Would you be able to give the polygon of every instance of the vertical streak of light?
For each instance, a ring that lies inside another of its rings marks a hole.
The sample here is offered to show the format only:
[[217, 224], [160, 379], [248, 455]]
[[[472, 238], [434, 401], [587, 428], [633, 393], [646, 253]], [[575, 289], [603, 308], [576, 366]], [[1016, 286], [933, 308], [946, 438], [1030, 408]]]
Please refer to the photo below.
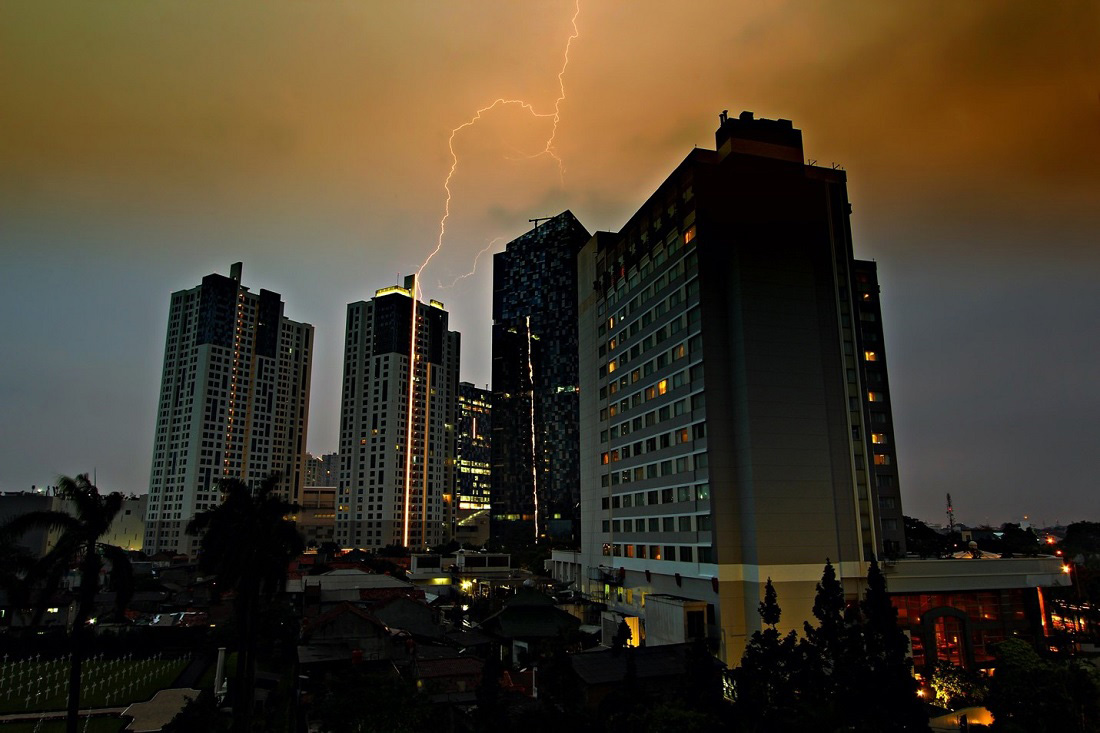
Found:
[[409, 531], [411, 484], [412, 452], [413, 420], [415, 394], [414, 390], [417, 355], [416, 351], [417, 341], [417, 304], [418, 274], [413, 277], [412, 289], [410, 288], [411, 309], [409, 366], [408, 383], [408, 396], [406, 422], [405, 470], [402, 545], [408, 548]]
[[428, 506], [428, 467], [431, 407], [430, 403], [431, 395], [431, 364], [430, 359], [426, 361], [426, 376], [424, 392], [424, 413], [425, 417], [424, 422], [423, 438], [424, 442], [422, 467], [421, 471], [422, 489], [421, 522], [422, 547], [428, 547], [428, 524], [427, 520]]
[[534, 504], [534, 536], [537, 543], [539, 536], [539, 519], [538, 482], [537, 477], [538, 473], [536, 443], [535, 404], [535, 390], [532, 355], [532, 340], [530, 324], [530, 315], [525, 317], [526, 327], [528, 373], [530, 388], [530, 419], [531, 441], [532, 473], [532, 485]]

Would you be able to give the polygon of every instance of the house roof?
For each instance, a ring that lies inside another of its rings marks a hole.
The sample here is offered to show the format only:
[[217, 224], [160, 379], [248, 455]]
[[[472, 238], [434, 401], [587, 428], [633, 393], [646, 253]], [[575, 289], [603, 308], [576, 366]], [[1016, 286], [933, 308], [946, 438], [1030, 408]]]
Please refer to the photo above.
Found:
[[452, 658], [418, 659], [416, 665], [418, 677], [424, 679], [463, 676], [480, 675], [484, 664], [482, 660], [470, 657], [452, 657]]
[[574, 672], [587, 684], [594, 685], [621, 682], [626, 674], [628, 655], [632, 655], [637, 679], [682, 676], [685, 672], [685, 657], [690, 645], [684, 644], [667, 645], [632, 648], [628, 650], [618, 650], [603, 649], [575, 654], [570, 657]]
[[481, 625], [481, 629], [489, 633], [512, 639], [551, 638], [559, 636], [580, 627], [580, 620], [568, 613], [553, 606], [536, 605], [530, 606], [518, 606], [507, 606], [499, 612], [485, 620]]
[[350, 614], [382, 629], [388, 629], [384, 623], [365, 610], [346, 602], [333, 609], [305, 622], [303, 632], [308, 634], [331, 623], [338, 618], [346, 614]]

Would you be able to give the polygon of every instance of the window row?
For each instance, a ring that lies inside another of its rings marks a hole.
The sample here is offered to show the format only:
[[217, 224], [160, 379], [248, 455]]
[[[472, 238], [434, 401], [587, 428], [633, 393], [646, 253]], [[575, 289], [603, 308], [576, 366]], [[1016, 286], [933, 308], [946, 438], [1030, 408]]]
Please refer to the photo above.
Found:
[[619, 544], [604, 544], [603, 555], [608, 556], [647, 559], [662, 561], [669, 561], [711, 563], [715, 562], [712, 547], [665, 545]]
[[602, 497], [601, 506], [603, 510], [670, 504], [695, 500], [706, 501], [710, 500], [709, 484], [704, 483], [692, 486], [683, 486], [672, 488], [656, 489]]
[[638, 532], [690, 532], [694, 531], [705, 532], [711, 531], [711, 516], [707, 514], [670, 516], [660, 517], [646, 517], [606, 520], [602, 520], [602, 529], [603, 533]]

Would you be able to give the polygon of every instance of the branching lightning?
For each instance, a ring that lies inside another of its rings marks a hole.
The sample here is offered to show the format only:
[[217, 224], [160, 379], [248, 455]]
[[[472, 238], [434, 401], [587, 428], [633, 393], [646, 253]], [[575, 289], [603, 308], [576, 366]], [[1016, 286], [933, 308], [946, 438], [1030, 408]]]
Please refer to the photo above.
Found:
[[478, 262], [481, 256], [491, 249], [493, 245], [500, 241], [503, 237], [498, 236], [489, 241], [476, 255], [471, 270], [464, 274], [455, 277], [449, 285], [444, 285], [441, 280], [437, 282], [440, 289], [448, 289], [455, 286], [458, 281], [468, 278], [475, 274]]
[[419, 286], [421, 274], [435, 256], [441, 251], [446, 233], [446, 224], [451, 212], [452, 193], [450, 185], [458, 166], [459, 159], [454, 147], [455, 139], [459, 132], [476, 124], [487, 113], [498, 107], [512, 105], [520, 107], [536, 118], [552, 118], [552, 125], [543, 150], [529, 157], [534, 158], [546, 155], [552, 157], [558, 164], [560, 177], [564, 183], [564, 165], [554, 145], [561, 116], [561, 105], [566, 97], [564, 78], [569, 62], [569, 54], [572, 43], [580, 35], [577, 22], [580, 12], [580, 0], [575, 0], [575, 11], [571, 20], [573, 32], [567, 40], [564, 51], [562, 65], [558, 73], [559, 94], [554, 104], [553, 112], [538, 112], [532, 103], [519, 99], [498, 98], [490, 104], [477, 110], [470, 119], [450, 131], [448, 146], [452, 160], [452, 164], [444, 180], [443, 186], [445, 193], [444, 212], [439, 225], [439, 232], [436, 246], [416, 271], [417, 294], [419, 298]]
[[[441, 251], [446, 233], [446, 225], [451, 213], [452, 190], [450, 185], [458, 167], [459, 159], [455, 149], [455, 138], [461, 131], [474, 125], [487, 113], [497, 108], [511, 105], [518, 106], [535, 118], [552, 118], [552, 125], [543, 150], [529, 157], [533, 158], [547, 155], [557, 162], [561, 180], [564, 185], [564, 165], [554, 145], [561, 117], [561, 106], [566, 96], [564, 78], [569, 62], [569, 52], [573, 41], [580, 36], [577, 22], [580, 12], [580, 0], [575, 0], [575, 11], [571, 20], [573, 31], [565, 45], [563, 63], [558, 73], [559, 93], [552, 112], [540, 112], [526, 100], [498, 98], [490, 104], [477, 110], [470, 119], [451, 130], [448, 140], [448, 148], [453, 161], [443, 183], [445, 194], [444, 213], [440, 220], [436, 246], [416, 270], [411, 291], [412, 306], [410, 336], [405, 452], [404, 504], [402, 528], [402, 542], [407, 547], [410, 539], [410, 517], [411, 513], [413, 425], [416, 408], [416, 392], [415, 385], [419, 356], [417, 352], [418, 338], [418, 301], [422, 298], [421, 275], [433, 258]], [[530, 356], [530, 325], [528, 317], [528, 366], [532, 382], [532, 452], [535, 507], [535, 533], [538, 538], [538, 512], [537, 473], [534, 450], [535, 427], [533, 410], [534, 394], [532, 366]], [[450, 286], [475, 273], [478, 258], [502, 238], [498, 236], [477, 254], [470, 272], [455, 279]], [[426, 499], [421, 508], [421, 521], [426, 523]], [[425, 385], [425, 400], [430, 399], [430, 385]], [[426, 481], [426, 463], [420, 475]]]

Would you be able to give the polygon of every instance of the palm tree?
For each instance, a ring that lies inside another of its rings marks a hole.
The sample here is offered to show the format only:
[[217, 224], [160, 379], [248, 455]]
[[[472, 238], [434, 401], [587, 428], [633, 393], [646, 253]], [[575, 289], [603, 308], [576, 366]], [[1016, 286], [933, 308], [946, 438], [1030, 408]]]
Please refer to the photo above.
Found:
[[258, 614], [262, 602], [284, 589], [289, 562], [304, 550], [304, 542], [287, 516], [298, 508], [284, 499], [276, 492], [280, 476], [273, 472], [255, 490], [239, 479], [223, 479], [218, 483], [224, 499], [218, 507], [197, 514], [187, 527], [188, 534], [202, 535], [199, 562], [202, 571], [216, 573], [219, 589], [233, 588], [236, 592], [233, 612], [241, 642], [237, 660], [234, 717], [235, 729], [243, 733], [250, 729], [255, 685], [255, 656]]
[[17, 537], [32, 529], [57, 530], [61, 532], [55, 545], [39, 560], [30, 566], [22, 585], [28, 599], [33, 596], [31, 625], [38, 625], [46, 607], [58, 590], [62, 579], [75, 565], [78, 569], [79, 587], [76, 592], [76, 611], [70, 631], [71, 660], [67, 712], [67, 732], [74, 733], [78, 730], [81, 683], [81, 670], [89, 620], [93, 611], [105, 558], [111, 565], [118, 612], [123, 612], [132, 592], [132, 574], [128, 556], [121, 548], [99, 543], [123, 505], [124, 497], [117, 491], [103, 496], [85, 473], [74, 478], [59, 477], [56, 496], [70, 502], [74, 513], [53, 510], [32, 512], [15, 517], [3, 527], [0, 533], [11, 538]]

